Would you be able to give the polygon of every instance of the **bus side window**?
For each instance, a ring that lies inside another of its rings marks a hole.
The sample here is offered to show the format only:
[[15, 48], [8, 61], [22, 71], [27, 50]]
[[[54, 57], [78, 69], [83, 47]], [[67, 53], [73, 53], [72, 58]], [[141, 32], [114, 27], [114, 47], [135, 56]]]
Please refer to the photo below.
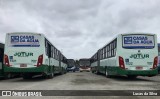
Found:
[[63, 57], [64, 58], [62, 54], [61, 59], [61, 61], [63, 61]]
[[53, 45], [52, 55], [53, 53], [52, 58], [56, 58], [54, 57], [55, 55], [55, 47]]
[[53, 49], [54, 49], [52, 45], [51, 47], [51, 56], [53, 59]]
[[45, 46], [46, 54], [50, 59], [51, 57], [51, 44], [49, 44], [49, 43], [46, 39], [45, 42]]
[[116, 56], [116, 52], [117, 44], [117, 39], [115, 39], [114, 42], [114, 56]]
[[106, 48], [104, 46], [103, 51], [103, 59], [107, 58], [106, 57], [106, 53], [105, 55], [106, 51]]
[[55, 53], [54, 56], [55, 54], [55, 59], [57, 59], [57, 55], [56, 57], [57, 54], [56, 52], [58, 52], [56, 50], [58, 49], [55, 49]]
[[47, 47], [48, 43], [47, 45], [47, 40], [45, 40], [45, 50], [47, 57], [48, 55], [48, 45]]
[[48, 57], [51, 58], [51, 46], [48, 42]]
[[103, 48], [101, 51], [101, 59], [103, 59]]
[[0, 62], [3, 62], [3, 49], [0, 48]]
[[57, 60], [59, 60], [59, 54], [57, 49]]

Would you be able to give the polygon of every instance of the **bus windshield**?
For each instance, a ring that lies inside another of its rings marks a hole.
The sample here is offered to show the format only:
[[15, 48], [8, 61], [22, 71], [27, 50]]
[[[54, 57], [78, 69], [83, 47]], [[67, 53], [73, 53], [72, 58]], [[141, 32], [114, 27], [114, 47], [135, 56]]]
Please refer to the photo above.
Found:
[[75, 66], [75, 61], [71, 59], [69, 59], [67, 60], [68, 66], [68, 67], [72, 67]]
[[40, 35], [32, 34], [27, 34], [23, 33], [25, 34], [21, 33], [23, 34], [12, 34], [8, 36], [8, 42], [9, 40], [8, 45], [10, 47], [40, 47]]
[[136, 34], [138, 35], [123, 35], [122, 37], [123, 41], [122, 39], [122, 44], [123, 48], [132, 49], [150, 49], [154, 48], [155, 44], [155, 40], [154, 42], [155, 38], [154, 40], [154, 35], [140, 35]]
[[88, 60], [81, 60], [79, 64], [81, 65], [79, 66], [90, 66], [90, 61]]

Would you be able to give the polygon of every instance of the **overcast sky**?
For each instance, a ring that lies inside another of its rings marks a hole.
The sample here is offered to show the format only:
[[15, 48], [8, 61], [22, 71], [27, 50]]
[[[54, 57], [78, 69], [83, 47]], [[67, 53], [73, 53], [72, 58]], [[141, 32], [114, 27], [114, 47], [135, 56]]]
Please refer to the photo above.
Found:
[[68, 58], [80, 59], [81, 58], [90, 58], [96, 51], [107, 43], [111, 39], [116, 35], [120, 33], [136, 32], [153, 33], [158, 34], [158, 42], [160, 42], [160, 8], [159, 3], [160, 5], [160, 0], [0, 0], [0, 41], [4, 43], [5, 34], [9, 32], [36, 32], [45, 34], [48, 38], [58, 49], [62, 51], [64, 55]]

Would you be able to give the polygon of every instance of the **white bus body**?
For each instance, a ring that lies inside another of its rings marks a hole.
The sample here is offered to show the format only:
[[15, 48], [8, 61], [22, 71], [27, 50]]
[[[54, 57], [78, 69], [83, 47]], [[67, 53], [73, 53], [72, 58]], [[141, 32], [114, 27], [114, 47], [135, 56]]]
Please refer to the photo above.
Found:
[[[157, 36], [154, 34], [119, 34], [119, 35], [102, 48], [98, 51], [96, 52], [98, 53], [97, 60], [94, 55], [93, 57], [91, 58], [92, 62], [91, 66], [97, 70], [93, 69], [94, 71], [92, 72], [97, 72], [106, 74], [107, 78], [108, 77], [112, 75], [126, 75], [130, 77], [145, 76], [153, 76], [157, 75], [158, 52], [157, 43]], [[98, 64], [97, 65], [97, 66], [94, 65]]]
[[31, 33], [7, 33], [6, 36], [5, 46], [4, 57], [4, 70], [5, 72], [16, 73], [21, 73], [23, 74], [23, 78], [30, 78], [34, 75], [38, 74], [42, 74], [51, 78], [52, 78], [55, 73], [61, 73], [65, 72], [64, 66], [61, 65], [67, 64], [65, 62], [65, 58], [58, 49], [55, 48], [50, 42], [43, 34]]

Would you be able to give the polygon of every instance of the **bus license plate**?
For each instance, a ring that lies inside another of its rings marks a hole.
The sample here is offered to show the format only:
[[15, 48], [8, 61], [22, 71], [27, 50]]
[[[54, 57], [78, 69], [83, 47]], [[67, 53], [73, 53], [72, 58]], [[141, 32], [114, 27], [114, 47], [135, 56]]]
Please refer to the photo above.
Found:
[[138, 66], [137, 65], [136, 70], [142, 70], [144, 68], [140, 66]]
[[27, 67], [27, 64], [20, 64], [20, 67]]

